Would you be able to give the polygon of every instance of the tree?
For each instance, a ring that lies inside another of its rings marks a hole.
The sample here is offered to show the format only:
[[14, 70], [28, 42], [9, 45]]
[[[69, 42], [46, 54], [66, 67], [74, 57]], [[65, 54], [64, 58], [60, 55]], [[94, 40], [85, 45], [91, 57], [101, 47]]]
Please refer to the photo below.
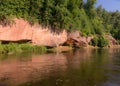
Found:
[[87, 1], [84, 7], [85, 7], [86, 12], [89, 16], [90, 18], [94, 18], [96, 16], [96, 12], [94, 6], [96, 2], [96, 0], [87, 0]]

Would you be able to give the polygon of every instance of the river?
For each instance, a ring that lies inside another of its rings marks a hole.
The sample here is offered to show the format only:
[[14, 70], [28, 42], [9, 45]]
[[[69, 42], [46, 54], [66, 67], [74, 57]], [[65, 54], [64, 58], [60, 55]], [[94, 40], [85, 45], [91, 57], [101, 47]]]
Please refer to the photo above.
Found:
[[33, 53], [27, 53], [12, 55], [0, 55], [0, 86], [120, 86], [120, 49], [80, 49], [76, 50], [62, 53], [49, 53], [45, 54]]

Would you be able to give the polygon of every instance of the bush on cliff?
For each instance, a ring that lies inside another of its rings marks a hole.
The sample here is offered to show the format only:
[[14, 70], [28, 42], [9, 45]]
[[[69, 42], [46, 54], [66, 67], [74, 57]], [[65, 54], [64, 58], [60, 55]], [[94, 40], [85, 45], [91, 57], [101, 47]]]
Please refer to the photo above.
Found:
[[108, 45], [109, 43], [108, 39], [103, 36], [99, 36], [98, 43], [98, 47], [104, 47]]
[[102, 37], [100, 34], [99, 36], [95, 36], [94, 39], [92, 39], [90, 44], [94, 46], [103, 47], [107, 46], [109, 43], [108, 39], [106, 38], [104, 38], [106, 37], [102, 35]]

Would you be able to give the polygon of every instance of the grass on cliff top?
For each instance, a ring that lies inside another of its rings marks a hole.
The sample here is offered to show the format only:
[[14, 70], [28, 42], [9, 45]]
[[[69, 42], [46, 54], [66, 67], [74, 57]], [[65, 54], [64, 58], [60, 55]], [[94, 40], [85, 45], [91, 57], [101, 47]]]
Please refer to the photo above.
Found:
[[2, 44], [0, 42], [0, 54], [11, 54], [23, 52], [35, 52], [46, 53], [47, 51], [47, 47], [43, 46], [31, 45], [33, 44], [28, 43], [24, 43], [20, 44], [16, 43]]

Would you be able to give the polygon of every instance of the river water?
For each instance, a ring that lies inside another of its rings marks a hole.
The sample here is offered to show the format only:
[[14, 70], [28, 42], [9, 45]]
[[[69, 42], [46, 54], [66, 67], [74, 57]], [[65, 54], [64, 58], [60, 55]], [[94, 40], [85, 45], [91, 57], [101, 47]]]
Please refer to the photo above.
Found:
[[0, 58], [0, 86], [120, 86], [120, 49], [81, 49], [77, 50], [68, 52], [60, 53], [54, 53], [40, 54], [36, 53], [30, 54], [32, 53], [27, 53], [12, 55], [1, 55]]

